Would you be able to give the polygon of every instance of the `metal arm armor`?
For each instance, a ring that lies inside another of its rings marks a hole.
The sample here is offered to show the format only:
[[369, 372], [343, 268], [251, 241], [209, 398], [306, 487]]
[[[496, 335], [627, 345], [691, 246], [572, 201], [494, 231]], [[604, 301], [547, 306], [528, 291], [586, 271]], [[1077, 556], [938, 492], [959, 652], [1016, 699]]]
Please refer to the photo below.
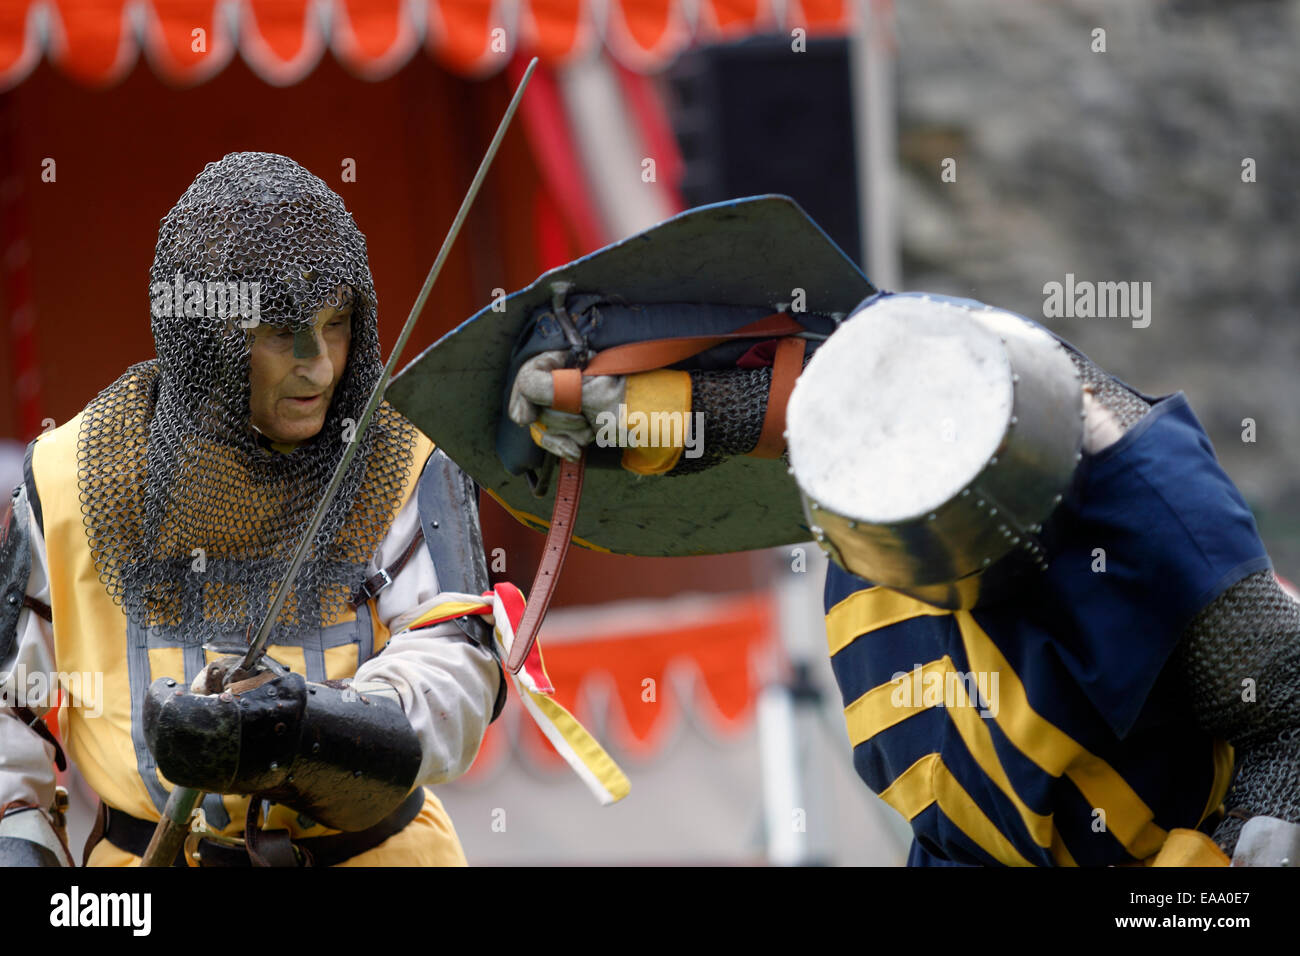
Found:
[[301, 675], [290, 673], [237, 693], [198, 696], [170, 677], [153, 681], [144, 705], [145, 738], [162, 774], [173, 783], [214, 793], [253, 794], [289, 806], [330, 827], [351, 832], [373, 826], [398, 807], [414, 786], [422, 757], [419, 741], [399, 706], [387, 700], [366, 697], [351, 688], [306, 682]]

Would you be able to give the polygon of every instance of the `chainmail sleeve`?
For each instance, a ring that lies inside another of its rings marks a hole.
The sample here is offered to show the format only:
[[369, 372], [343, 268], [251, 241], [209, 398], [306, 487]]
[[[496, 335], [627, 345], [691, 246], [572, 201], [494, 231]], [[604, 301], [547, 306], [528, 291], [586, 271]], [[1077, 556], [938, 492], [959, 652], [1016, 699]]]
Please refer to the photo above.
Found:
[[1151, 408], [1150, 404], [1080, 353], [1066, 349], [1080, 376], [1082, 386], [1091, 389], [1098, 404], [1113, 414], [1122, 428], [1127, 430], [1139, 421]]
[[[701, 456], [691, 459], [683, 456], [675, 467], [665, 474], [670, 477], [697, 473], [713, 467], [734, 456], [747, 454], [755, 448], [760, 438], [766, 413], [772, 375], [771, 367], [751, 369], [731, 369], [690, 372], [691, 386], [691, 411], [703, 414], [703, 443]], [[804, 367], [812, 356], [805, 356]]]
[[[1272, 572], [1266, 569], [1244, 577], [1198, 613], [1183, 636], [1172, 658], [1200, 729], [1234, 745], [1236, 774], [1224, 804], [1228, 814], [1212, 834], [1215, 842], [1231, 857], [1246, 818], [1264, 814], [1300, 824], [1300, 605], [1283, 591]], [[1082, 355], [1070, 353], [1083, 381], [1126, 430], [1138, 421], [1151, 406]]]
[[669, 477], [692, 474], [712, 468], [733, 456], [746, 454], [757, 445], [765, 415], [772, 372], [770, 368], [691, 371], [691, 411], [702, 414], [703, 436], [702, 454], [696, 458], [682, 457], [674, 468], [666, 473]]
[[1283, 591], [1270, 570], [1251, 574], [1224, 592], [1196, 616], [1179, 645], [1174, 659], [1201, 729], [1233, 744], [1237, 773], [1224, 803], [1228, 814], [1213, 833], [1214, 841], [1231, 856], [1245, 820], [1254, 815], [1267, 815], [1300, 824], [1300, 605]]

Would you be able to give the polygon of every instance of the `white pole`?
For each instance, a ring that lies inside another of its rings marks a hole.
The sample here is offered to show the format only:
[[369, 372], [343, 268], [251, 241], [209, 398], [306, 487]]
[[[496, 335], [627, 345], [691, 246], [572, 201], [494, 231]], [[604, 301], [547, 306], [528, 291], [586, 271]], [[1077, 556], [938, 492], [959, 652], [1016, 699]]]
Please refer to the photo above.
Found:
[[768, 554], [776, 569], [773, 575], [777, 601], [777, 628], [790, 670], [786, 681], [767, 685], [760, 696], [757, 716], [767, 854], [770, 863], [785, 866], [833, 863], [835, 855], [829, 789], [833, 781], [819, 745], [823, 688], [807, 683], [826, 651], [821, 597], [826, 561], [819, 549], [810, 542], [787, 548], [772, 549]]
[[864, 267], [873, 284], [882, 289], [895, 290], [901, 287], [901, 266], [895, 205], [896, 187], [896, 121], [894, 105], [894, 20], [892, 4], [875, 0], [857, 0], [859, 27], [850, 38], [850, 61], [858, 191], [860, 236], [864, 249]]

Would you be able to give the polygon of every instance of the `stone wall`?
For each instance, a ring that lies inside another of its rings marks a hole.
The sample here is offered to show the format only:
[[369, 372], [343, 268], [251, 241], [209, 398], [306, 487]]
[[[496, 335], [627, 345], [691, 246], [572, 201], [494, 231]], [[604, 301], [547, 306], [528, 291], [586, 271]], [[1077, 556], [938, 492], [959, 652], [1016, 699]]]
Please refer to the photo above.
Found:
[[[906, 288], [969, 296], [1034, 317], [1078, 346], [1109, 370], [1149, 394], [1186, 390], [1226, 469], [1256, 512], [1266, 542], [1281, 573], [1300, 579], [1300, 518], [1293, 504], [1300, 492], [1300, 264], [1297, 215], [1300, 210], [1300, 2], [1158, 3], [1142, 0], [1096, 3], [1011, 0], [904, 0], [897, 4], [900, 179], [898, 196]], [[1150, 325], [1126, 317], [1045, 317], [1045, 283], [1065, 281], [1068, 273], [1078, 281], [1150, 283]], [[1243, 419], [1255, 421], [1255, 442], [1243, 441]], [[955, 182], [943, 181], [946, 158], [955, 159]], [[1243, 182], [1243, 160], [1254, 160], [1254, 182]]]

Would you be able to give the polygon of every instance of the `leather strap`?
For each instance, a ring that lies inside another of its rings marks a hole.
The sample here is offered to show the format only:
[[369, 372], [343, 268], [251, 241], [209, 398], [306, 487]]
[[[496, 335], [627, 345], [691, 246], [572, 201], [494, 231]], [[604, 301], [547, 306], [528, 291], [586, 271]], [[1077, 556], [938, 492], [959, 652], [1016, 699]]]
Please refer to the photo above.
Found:
[[366, 579], [354, 593], [351, 599], [351, 606], [354, 610], [367, 601], [372, 599], [389, 586], [417, 551], [424, 539], [423, 528], [417, 525], [416, 532], [403, 552], [393, 564]]
[[67, 771], [67, 761], [62, 746], [46, 724], [29, 708], [25, 706], [8, 708], [9, 712], [54, 747], [56, 767], [61, 771]]
[[594, 356], [583, 371], [585, 376], [630, 374], [671, 366], [728, 340], [752, 338], [774, 338], [793, 335], [805, 331], [804, 327], [784, 313], [774, 313], [729, 333], [720, 333], [715, 335], [666, 338], [630, 343], [606, 349]]
[[33, 810], [42, 811], [42, 809], [38, 804], [27, 801], [17, 800], [13, 800], [0, 806], [0, 822], [10, 811], [27, 810]]
[[780, 340], [777, 345], [765, 417], [759, 439], [754, 449], [748, 453], [750, 457], [773, 459], [780, 457], [786, 445], [784, 436], [787, 404], [795, 383], [802, 371], [806, 342], [803, 338], [787, 337]]
[[101, 799], [97, 807], [94, 823], [83, 849], [82, 866], [88, 867], [91, 854], [96, 845], [103, 840], [107, 828], [108, 816], [108, 807]]
[[52, 611], [49, 605], [30, 596], [24, 595], [22, 604], [31, 610], [46, 621], [52, 623]]
[[[425, 791], [418, 786], [395, 811], [375, 826], [363, 831], [344, 832], [328, 836], [305, 838], [292, 841], [307, 864], [319, 867], [333, 866], [374, 848], [401, 831], [418, 816], [425, 803]], [[142, 856], [156, 827], [156, 822], [142, 820], [103, 804], [104, 824], [101, 835], [119, 849], [136, 856]], [[202, 866], [231, 867], [248, 867], [253, 865], [246, 847], [233, 847], [202, 840], [197, 844]], [[179, 867], [187, 866], [182, 851], [172, 865]], [[289, 866], [299, 866], [296, 855]], [[253, 797], [250, 806], [261, 802]]]
[[249, 858], [254, 867], [296, 867], [311, 864], [310, 853], [304, 852], [301, 857], [296, 853], [288, 829], [263, 830], [260, 826], [262, 800], [252, 796], [248, 803], [244, 832], [245, 844]]
[[585, 466], [585, 451], [576, 463], [565, 459], [561, 462], [556, 486], [554, 506], [540, 565], [531, 587], [523, 618], [515, 636], [505, 667], [512, 674], [518, 673], [533, 645], [548, 608], [562, 566], [569, 547], [581, 495]]
[[564, 368], [551, 371], [554, 392], [552, 408], [557, 411], [572, 414], [581, 414], [583, 370], [576, 368]]
[[[65, 854], [64, 859], [70, 866], [75, 863], [74, 859], [68, 846], [66, 830], [66, 819], [61, 823], [57, 820], [51, 821], [47, 810], [34, 803], [19, 800], [15, 800], [0, 806], [0, 822], [10, 811], [31, 810], [46, 815], [46, 818], [60, 843]], [[52, 852], [43, 844], [38, 844], [44, 852]], [[63, 861], [59, 861], [59, 866], [63, 865]]]

